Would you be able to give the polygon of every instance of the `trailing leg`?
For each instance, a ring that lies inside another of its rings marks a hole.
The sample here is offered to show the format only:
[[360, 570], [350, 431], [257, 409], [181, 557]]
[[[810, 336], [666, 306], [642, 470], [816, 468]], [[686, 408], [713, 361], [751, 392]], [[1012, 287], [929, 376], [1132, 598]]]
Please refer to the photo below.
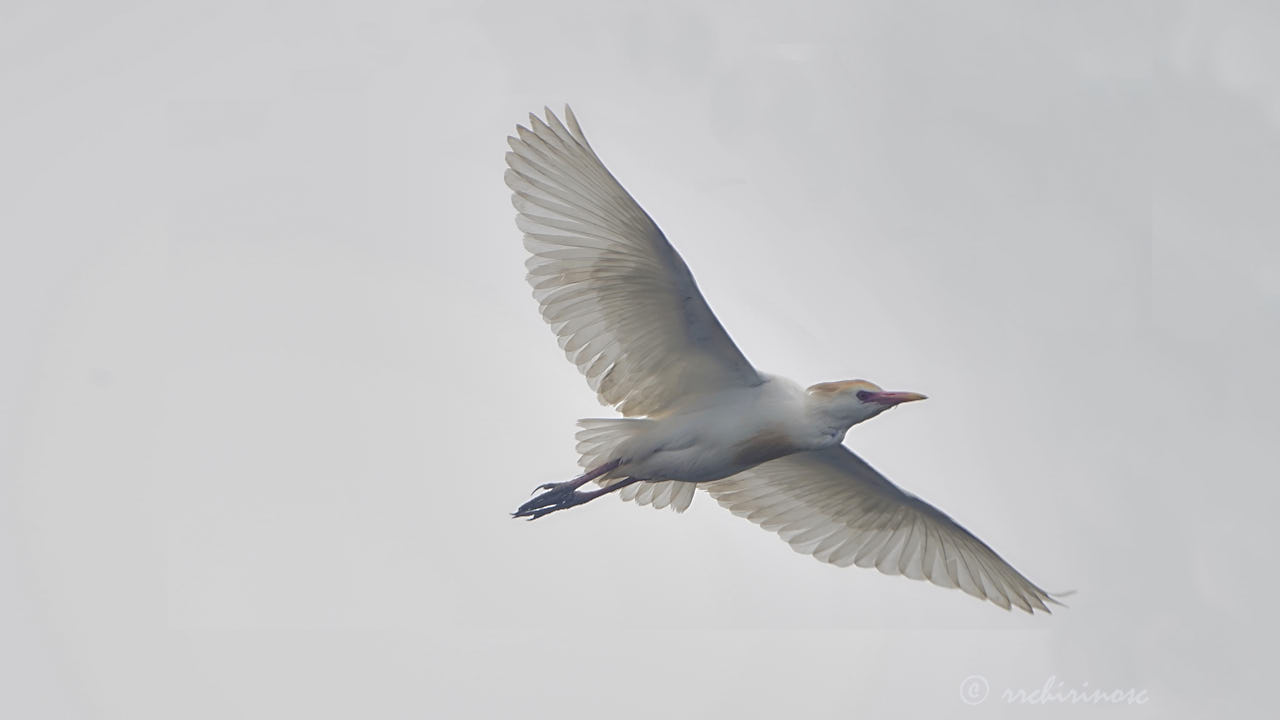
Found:
[[637, 478], [626, 478], [608, 487], [590, 491], [577, 491], [581, 486], [617, 468], [620, 461], [614, 460], [591, 470], [572, 480], [560, 483], [549, 483], [540, 486], [536, 489], [546, 491], [537, 495], [524, 504], [514, 513], [512, 517], [525, 517], [532, 520], [555, 511], [577, 506], [636, 482]]

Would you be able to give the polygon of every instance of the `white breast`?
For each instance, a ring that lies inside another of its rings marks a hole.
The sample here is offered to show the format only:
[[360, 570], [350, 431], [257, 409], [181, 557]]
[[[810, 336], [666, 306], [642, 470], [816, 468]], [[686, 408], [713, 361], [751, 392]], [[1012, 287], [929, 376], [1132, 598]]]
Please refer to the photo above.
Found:
[[724, 478], [761, 463], [793, 452], [814, 448], [804, 413], [803, 392], [799, 386], [779, 378], [771, 378], [761, 386], [724, 393], [707, 399], [698, 406], [654, 421], [645, 435], [630, 446], [623, 466], [615, 473], [652, 480], [679, 480], [687, 482], [707, 482]]

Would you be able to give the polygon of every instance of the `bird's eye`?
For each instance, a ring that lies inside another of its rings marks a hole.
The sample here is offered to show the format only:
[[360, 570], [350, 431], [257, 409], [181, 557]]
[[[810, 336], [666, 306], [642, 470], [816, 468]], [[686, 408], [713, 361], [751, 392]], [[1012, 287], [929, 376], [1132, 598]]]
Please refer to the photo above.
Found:
[[856, 393], [856, 397], [863, 402], [867, 402], [871, 394], [868, 390], [861, 390]]

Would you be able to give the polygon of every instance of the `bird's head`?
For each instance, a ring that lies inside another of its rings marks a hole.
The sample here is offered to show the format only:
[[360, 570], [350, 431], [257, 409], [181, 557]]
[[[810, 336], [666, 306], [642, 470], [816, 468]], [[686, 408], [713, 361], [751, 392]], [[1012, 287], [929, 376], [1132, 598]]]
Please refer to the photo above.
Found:
[[867, 420], [901, 403], [926, 399], [926, 396], [918, 393], [901, 391], [886, 391], [873, 383], [863, 380], [844, 381], [820, 383], [807, 388], [809, 402], [828, 416], [850, 426]]

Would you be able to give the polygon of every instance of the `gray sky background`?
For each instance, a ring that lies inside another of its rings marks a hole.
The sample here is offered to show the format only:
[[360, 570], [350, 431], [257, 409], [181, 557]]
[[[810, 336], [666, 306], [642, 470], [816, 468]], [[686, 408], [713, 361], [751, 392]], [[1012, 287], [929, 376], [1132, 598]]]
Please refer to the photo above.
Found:
[[[1257, 713], [1272, 696], [1275, 639], [1275, 442], [1280, 430], [1280, 12], [1271, 3], [983, 2], [573, 4], [364, 2], [5, 3], [0, 8], [0, 319], [0, 716], [18, 718], [831, 717], [1194, 717]], [[506, 517], [536, 484], [574, 475], [573, 421], [607, 415], [559, 351], [523, 281], [523, 251], [502, 177], [504, 138], [529, 110], [571, 102], [597, 150], [684, 255], [722, 321], [758, 368], [808, 382], [859, 377], [932, 396], [853, 430], [846, 441], [896, 482], [945, 509], [1046, 589], [1079, 591], [1053, 617], [1017, 615], [928, 584], [818, 564], [700, 495], [682, 517], [607, 500], [528, 525]], [[1030, 708], [1002, 701], [1003, 689], [1039, 689], [1052, 677], [1072, 688], [1145, 690], [1145, 706]], [[976, 708], [961, 702], [961, 683], [984, 676], [992, 694]]]

